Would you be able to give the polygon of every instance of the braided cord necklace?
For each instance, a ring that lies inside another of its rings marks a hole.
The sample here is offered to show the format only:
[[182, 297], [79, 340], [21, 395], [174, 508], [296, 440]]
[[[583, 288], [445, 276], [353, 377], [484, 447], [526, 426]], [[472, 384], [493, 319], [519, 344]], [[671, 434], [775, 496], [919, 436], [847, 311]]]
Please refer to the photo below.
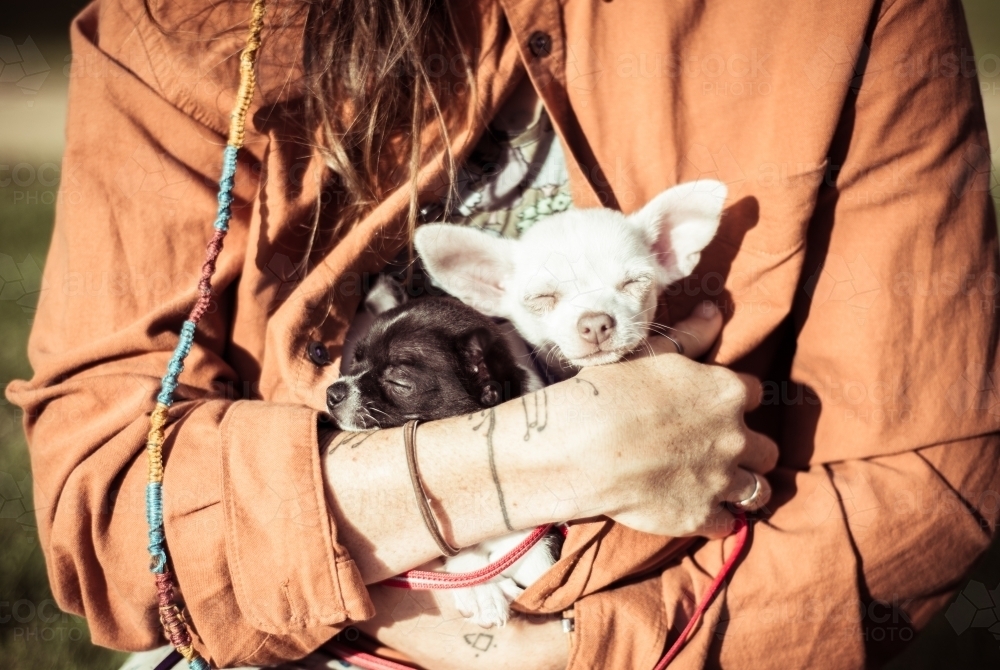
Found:
[[249, 32], [240, 60], [240, 82], [236, 103], [232, 112], [227, 144], [223, 154], [222, 172], [219, 184], [217, 215], [214, 224], [214, 233], [208, 244], [198, 287], [199, 297], [180, 330], [178, 343], [168, 364], [151, 418], [146, 447], [148, 463], [148, 481], [146, 491], [146, 509], [151, 567], [157, 585], [159, 617], [167, 638], [179, 654], [187, 660], [192, 670], [210, 670], [210, 664], [194, 650], [190, 633], [182, 612], [183, 605], [178, 601], [176, 579], [169, 567], [163, 522], [162, 485], [164, 465], [162, 449], [167, 416], [184, 362], [190, 351], [197, 326], [210, 303], [212, 292], [212, 279], [229, 225], [238, 152], [244, 142], [246, 118], [255, 88], [254, 68], [259, 48], [265, 10], [265, 0], [253, 0]]

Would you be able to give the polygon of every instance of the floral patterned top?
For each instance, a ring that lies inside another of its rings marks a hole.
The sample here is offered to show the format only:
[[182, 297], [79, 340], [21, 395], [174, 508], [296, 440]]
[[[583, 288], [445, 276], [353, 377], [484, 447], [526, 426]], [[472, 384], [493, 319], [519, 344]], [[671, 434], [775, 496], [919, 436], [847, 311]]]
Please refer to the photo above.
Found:
[[[451, 210], [442, 219], [449, 223], [472, 226], [506, 237], [517, 237], [539, 219], [568, 209], [572, 203], [564, 152], [551, 121], [527, 76], [504, 104], [457, 175]], [[446, 193], [441, 193], [441, 201], [444, 206]]]

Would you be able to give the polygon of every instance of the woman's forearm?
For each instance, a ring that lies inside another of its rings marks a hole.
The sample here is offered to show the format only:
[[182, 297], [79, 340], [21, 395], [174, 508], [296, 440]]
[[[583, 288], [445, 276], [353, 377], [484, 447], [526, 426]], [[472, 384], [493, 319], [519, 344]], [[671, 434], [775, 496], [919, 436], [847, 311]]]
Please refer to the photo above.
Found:
[[[423, 482], [446, 540], [454, 547], [469, 547], [489, 538], [551, 522], [574, 520], [604, 515], [638, 531], [671, 536], [724, 536], [731, 530], [735, 518], [722, 503], [753, 499], [752, 510], [766, 503], [770, 491], [760, 474], [774, 468], [779, 450], [770, 439], [747, 428], [742, 416], [760, 403], [760, 383], [715, 366], [700, 364], [677, 355], [673, 342], [651, 338], [648, 357], [615, 364], [583, 368], [576, 377], [478, 413], [420, 424], [416, 441], [416, 458]], [[365, 433], [340, 433], [333, 436], [323, 454], [327, 497], [336, 524], [337, 540], [352, 555], [366, 583], [375, 583], [441, 555], [420, 514], [408, 470], [401, 428]], [[675, 334], [689, 355], [699, 355], [713, 342], [722, 318], [715, 310], [680, 323]]]
[[[594, 437], [585, 433], [584, 426], [599, 426], [602, 403], [598, 388], [591, 382], [573, 379], [476, 414], [420, 424], [417, 434], [416, 459], [423, 482], [446, 540], [455, 547], [469, 547], [488, 538], [550, 522], [600, 515], [606, 511], [601, 501], [607, 494], [607, 482], [599, 480], [573, 456], [574, 445]], [[420, 515], [406, 461], [401, 428], [364, 433], [340, 433], [334, 436], [324, 456], [328, 503], [336, 520], [337, 541], [351, 553], [366, 583], [373, 583], [424, 563], [440, 554]]]

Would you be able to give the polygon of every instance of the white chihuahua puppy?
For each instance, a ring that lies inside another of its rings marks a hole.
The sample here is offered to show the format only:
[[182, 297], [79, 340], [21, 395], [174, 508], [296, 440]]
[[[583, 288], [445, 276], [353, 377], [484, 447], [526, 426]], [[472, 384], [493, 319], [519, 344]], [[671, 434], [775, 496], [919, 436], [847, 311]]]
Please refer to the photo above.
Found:
[[725, 184], [711, 179], [677, 185], [656, 196], [641, 210], [630, 215], [603, 208], [569, 210], [536, 223], [517, 240], [501, 238], [480, 230], [446, 224], [428, 224], [417, 229], [414, 243], [428, 274], [441, 288], [484, 314], [509, 320], [524, 339], [534, 347], [539, 360], [549, 360], [553, 352], [569, 365], [570, 375], [578, 367], [616, 362], [640, 345], [651, 328], [658, 297], [669, 284], [690, 275], [718, 228], [727, 191]]
[[[728, 190], [722, 182], [703, 180], [679, 185], [663, 192], [631, 216], [603, 208], [567, 211], [536, 223], [517, 240], [501, 238], [480, 230], [446, 224], [427, 224], [417, 229], [414, 244], [429, 275], [441, 288], [486, 315], [508, 319], [537, 353], [536, 362], [559, 356], [563, 378], [580, 367], [616, 362], [639, 346], [650, 331], [659, 295], [669, 284], [690, 275], [718, 228]], [[557, 560], [548, 544], [542, 542], [497, 581], [454, 592], [457, 608], [481, 626], [504, 625], [509, 616], [509, 604], [528, 586], [535, 581]], [[528, 532], [523, 531], [472, 547], [445, 561], [448, 572], [472, 571], [484, 567], [518, 543]]]

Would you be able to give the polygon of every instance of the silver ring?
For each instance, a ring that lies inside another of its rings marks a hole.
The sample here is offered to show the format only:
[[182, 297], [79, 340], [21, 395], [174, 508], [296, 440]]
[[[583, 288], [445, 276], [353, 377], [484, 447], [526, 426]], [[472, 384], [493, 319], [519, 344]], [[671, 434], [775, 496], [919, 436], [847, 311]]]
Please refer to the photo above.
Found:
[[683, 345], [679, 341], [668, 335], [662, 335], [667, 339], [671, 341], [675, 346], [679, 355], [684, 355], [685, 351]]
[[734, 507], [742, 510], [746, 509], [755, 503], [761, 491], [761, 484], [760, 479], [756, 473], [750, 471], [750, 474], [755, 478], [755, 488], [752, 494], [746, 498], [737, 502], [733, 503]]

